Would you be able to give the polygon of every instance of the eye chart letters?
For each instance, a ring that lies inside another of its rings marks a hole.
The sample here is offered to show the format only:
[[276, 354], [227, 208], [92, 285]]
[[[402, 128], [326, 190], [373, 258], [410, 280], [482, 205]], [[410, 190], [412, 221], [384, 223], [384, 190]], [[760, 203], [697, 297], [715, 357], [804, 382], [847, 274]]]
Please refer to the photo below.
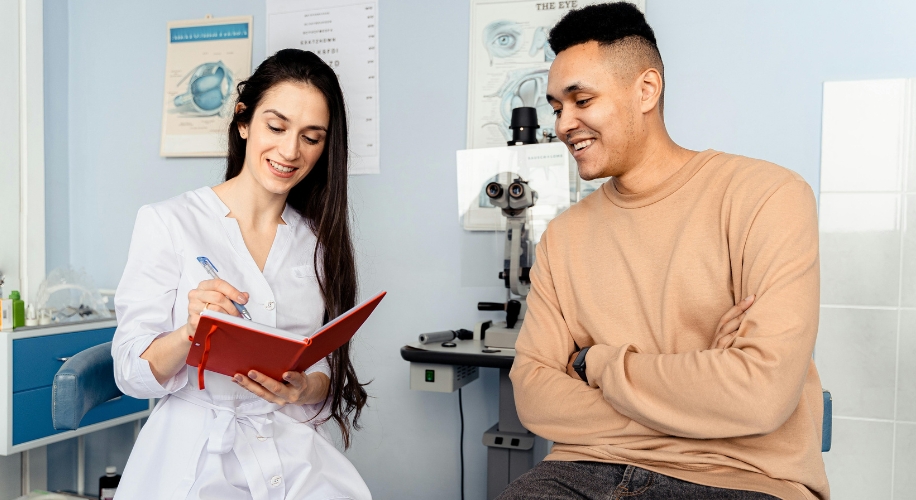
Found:
[[311, 51], [320, 57], [337, 73], [343, 92], [348, 114], [350, 155], [350, 174], [364, 174], [379, 173], [378, 34], [378, 0], [355, 0], [351, 2], [339, 0], [267, 0], [267, 51], [269, 55], [285, 48], [294, 48]]

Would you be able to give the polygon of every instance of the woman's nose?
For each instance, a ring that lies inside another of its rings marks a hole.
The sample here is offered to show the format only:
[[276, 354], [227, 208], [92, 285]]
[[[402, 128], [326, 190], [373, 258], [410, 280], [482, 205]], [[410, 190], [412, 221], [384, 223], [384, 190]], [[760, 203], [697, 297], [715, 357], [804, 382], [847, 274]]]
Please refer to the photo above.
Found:
[[285, 160], [292, 161], [298, 159], [299, 155], [299, 139], [297, 135], [289, 134], [289, 136], [284, 138], [278, 148], [280, 154]]

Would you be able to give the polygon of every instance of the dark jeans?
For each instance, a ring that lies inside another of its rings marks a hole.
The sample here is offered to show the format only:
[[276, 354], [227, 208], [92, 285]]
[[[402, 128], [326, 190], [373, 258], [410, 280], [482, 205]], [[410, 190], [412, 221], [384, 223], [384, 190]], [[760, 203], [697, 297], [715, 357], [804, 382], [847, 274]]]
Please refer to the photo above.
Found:
[[640, 500], [685, 499], [724, 500], [763, 500], [777, 498], [770, 495], [758, 492], [727, 489], [705, 486], [684, 481], [633, 466], [594, 462], [543, 461], [510, 484], [496, 500], [571, 500], [575, 499], [602, 500]]

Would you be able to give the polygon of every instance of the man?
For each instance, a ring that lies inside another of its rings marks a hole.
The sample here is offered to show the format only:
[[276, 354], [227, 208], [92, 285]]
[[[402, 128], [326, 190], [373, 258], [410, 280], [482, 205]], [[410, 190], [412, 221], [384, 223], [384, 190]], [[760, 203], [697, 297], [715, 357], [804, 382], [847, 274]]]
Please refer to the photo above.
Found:
[[[663, 119], [664, 70], [654, 35], [640, 11], [625, 2], [588, 7], [568, 13], [550, 33], [550, 47], [558, 54], [549, 72], [548, 98], [556, 112], [556, 136], [570, 147], [583, 179], [612, 177], [603, 187], [553, 221], [539, 243], [526, 316], [511, 374], [519, 417], [528, 430], [556, 442], [546, 460], [511, 484], [500, 498], [587, 498], [828, 499], [829, 491], [820, 449], [823, 406], [820, 381], [811, 357], [818, 325], [819, 291], [818, 231], [814, 193], [800, 175], [770, 163], [708, 150], [700, 153], [681, 148], [668, 136]], [[736, 325], [732, 334], [723, 335], [722, 321]], [[719, 320], [722, 313], [737, 306], [738, 312]]]

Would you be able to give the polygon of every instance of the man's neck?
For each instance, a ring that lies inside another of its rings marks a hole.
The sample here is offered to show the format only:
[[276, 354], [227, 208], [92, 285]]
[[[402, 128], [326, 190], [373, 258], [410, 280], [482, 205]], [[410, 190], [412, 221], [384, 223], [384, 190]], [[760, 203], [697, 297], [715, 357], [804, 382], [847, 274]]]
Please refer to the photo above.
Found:
[[633, 194], [647, 191], [664, 182], [688, 162], [697, 152], [683, 148], [675, 143], [666, 135], [654, 141], [648, 141], [641, 150], [636, 152], [632, 167], [625, 173], [613, 179], [614, 185], [620, 194]]

